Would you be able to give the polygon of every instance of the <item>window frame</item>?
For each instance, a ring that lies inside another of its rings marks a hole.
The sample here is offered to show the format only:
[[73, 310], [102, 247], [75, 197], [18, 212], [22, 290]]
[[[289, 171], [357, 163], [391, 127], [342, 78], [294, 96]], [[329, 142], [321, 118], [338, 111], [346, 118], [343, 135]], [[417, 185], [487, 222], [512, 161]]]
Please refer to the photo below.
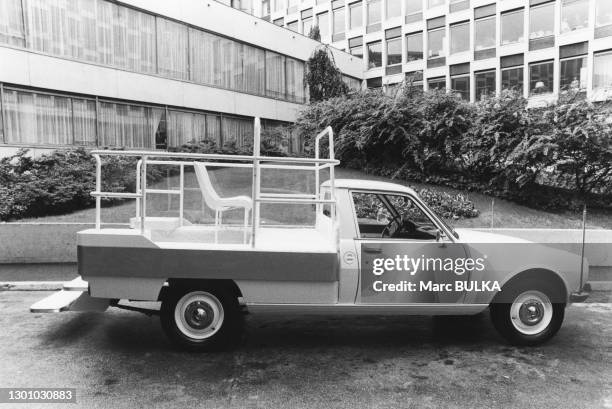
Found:
[[[449, 25], [449, 35], [450, 39], [449, 44], [449, 55], [457, 54], [460, 53], [469, 52], [471, 48], [470, 35], [470, 21], [468, 20], [466, 21], [460, 22]], [[467, 26], [466, 41], [467, 39], [467, 48], [461, 50], [453, 51], [453, 40], [454, 36], [452, 30], [463, 26]]]
[[[525, 41], [525, 26], [524, 22], [525, 12], [525, 8], [523, 7], [521, 8], [507, 11], [500, 13], [500, 40], [499, 44], [502, 46], [513, 44], [517, 44]], [[521, 13], [521, 36], [516, 40], [504, 42], [504, 17], [512, 16]]]

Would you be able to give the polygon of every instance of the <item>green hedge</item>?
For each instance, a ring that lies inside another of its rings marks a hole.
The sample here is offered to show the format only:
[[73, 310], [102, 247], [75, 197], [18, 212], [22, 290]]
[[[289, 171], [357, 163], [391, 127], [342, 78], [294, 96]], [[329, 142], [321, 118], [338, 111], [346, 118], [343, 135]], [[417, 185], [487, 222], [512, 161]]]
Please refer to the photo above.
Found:
[[344, 166], [366, 170], [374, 174], [486, 193], [543, 209], [574, 209], [585, 203], [600, 207], [612, 206], [612, 126], [608, 120], [610, 115], [605, 105], [594, 105], [580, 98], [580, 94], [570, 93], [563, 95], [556, 104], [536, 109], [527, 109], [527, 101], [517, 93], [503, 91], [500, 96], [485, 99], [475, 104], [464, 102], [453, 94], [440, 91], [418, 92], [407, 86], [392, 96], [371, 90], [312, 104], [300, 112], [295, 130], [305, 138], [307, 150], [312, 150], [312, 134], [329, 125], [335, 130], [336, 154]]

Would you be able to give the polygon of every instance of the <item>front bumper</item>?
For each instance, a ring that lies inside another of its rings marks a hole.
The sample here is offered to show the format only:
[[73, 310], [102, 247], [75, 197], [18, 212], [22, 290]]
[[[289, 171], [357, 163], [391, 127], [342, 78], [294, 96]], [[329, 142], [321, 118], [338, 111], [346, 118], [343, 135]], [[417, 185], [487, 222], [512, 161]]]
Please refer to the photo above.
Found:
[[569, 299], [571, 303], [578, 303], [583, 302], [587, 299], [591, 292], [591, 287], [590, 283], [585, 283], [581, 290], [578, 292], [572, 292], [570, 295]]

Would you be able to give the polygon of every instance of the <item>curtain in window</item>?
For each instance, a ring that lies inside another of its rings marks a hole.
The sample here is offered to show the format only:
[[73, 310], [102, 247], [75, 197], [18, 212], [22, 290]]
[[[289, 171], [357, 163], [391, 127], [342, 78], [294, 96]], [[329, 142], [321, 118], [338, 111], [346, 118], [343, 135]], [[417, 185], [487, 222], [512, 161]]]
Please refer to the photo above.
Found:
[[78, 99], [73, 98], [72, 101], [74, 138], [74, 143], [80, 145], [95, 146], [96, 142], [96, 104], [94, 100]]
[[304, 98], [304, 64], [300, 61], [290, 58], [286, 58], [286, 76], [287, 100], [295, 102], [303, 102]]
[[198, 83], [213, 85], [214, 81], [215, 62], [218, 57], [214, 52], [214, 42], [217, 36], [195, 29], [189, 29], [190, 56], [191, 80]]
[[247, 45], [243, 45], [244, 65], [243, 69], [244, 75], [244, 91], [260, 95], [265, 95], [265, 53], [263, 50]]
[[186, 143], [191, 142], [200, 141], [206, 138], [206, 115], [177, 111], [169, 111], [168, 126], [167, 130], [168, 134], [168, 140], [169, 146], [178, 147]]
[[187, 26], [161, 18], [157, 18], [157, 29], [158, 59], [158, 72], [163, 75], [173, 78], [182, 79], [189, 79], [188, 64], [188, 35]]
[[71, 102], [69, 98], [43, 94], [38, 94], [6, 89], [4, 102], [6, 115], [5, 119], [7, 130], [7, 143], [21, 143], [47, 145], [65, 145], [72, 144]]
[[594, 90], [612, 90], [612, 53], [606, 52], [607, 53], [595, 54], [594, 57], [594, 67], [593, 86]]
[[122, 51], [124, 62], [121, 66], [130, 70], [139, 72], [148, 73], [155, 72], [156, 68], [155, 31], [155, 17], [132, 9], [121, 7], [117, 7], [120, 11], [118, 19], [115, 24], [115, 40], [116, 48]]
[[274, 52], [266, 51], [266, 95], [271, 97], [280, 98], [285, 98], [285, 57]]
[[206, 114], [206, 137], [216, 142], [218, 146], [222, 146], [221, 129], [221, 117], [218, 115]]
[[99, 142], [99, 146], [139, 148], [154, 148], [155, 138], [155, 133], [163, 112], [163, 109], [146, 107], [135, 105], [118, 104], [109, 102], [101, 102], [99, 113], [99, 131], [100, 129]]
[[2, 0], [0, 3], [0, 43], [25, 47], [25, 40], [21, 0]]
[[222, 128], [224, 144], [234, 142], [237, 147], [244, 147], [251, 144], [254, 135], [253, 126], [253, 121], [249, 119], [230, 117], [222, 117]]

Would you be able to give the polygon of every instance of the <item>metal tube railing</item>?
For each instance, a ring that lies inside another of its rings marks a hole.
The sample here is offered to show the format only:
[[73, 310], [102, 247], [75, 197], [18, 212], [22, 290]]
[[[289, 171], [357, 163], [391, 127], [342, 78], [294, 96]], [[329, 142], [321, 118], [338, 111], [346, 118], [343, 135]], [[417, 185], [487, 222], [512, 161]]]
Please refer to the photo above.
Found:
[[[252, 194], [253, 206], [251, 212], [251, 246], [255, 248], [257, 233], [260, 222], [260, 203], [311, 204], [316, 204], [316, 217], [320, 217], [320, 206], [327, 203], [332, 207], [331, 217], [332, 225], [337, 238], [336, 205], [334, 178], [334, 167], [340, 163], [334, 158], [333, 130], [329, 126], [315, 137], [315, 158], [275, 157], [260, 156], [261, 126], [259, 118], [255, 118], [253, 156], [241, 155], [207, 154], [174, 152], [92, 150], [96, 162], [96, 190], [90, 194], [96, 198], [96, 230], [101, 228], [101, 198], [136, 198], [136, 217], [139, 221], [141, 234], [145, 234], [147, 194], [179, 195], [179, 225], [183, 226], [184, 212], [184, 190], [200, 190], [193, 188], [185, 188], [185, 166], [192, 166], [196, 161], [214, 167], [252, 168]], [[313, 171], [315, 175], [315, 194], [267, 193], [261, 192], [261, 169], [300, 170]], [[131, 156], [140, 157], [136, 166], [136, 192], [102, 192], [101, 155], [108, 156]], [[160, 165], [179, 166], [179, 189], [147, 189], [147, 165]], [[330, 169], [330, 183], [331, 191], [329, 200], [321, 197], [320, 186], [321, 180], [320, 171], [324, 169]], [[320, 145], [324, 136], [328, 136], [329, 150], [329, 158], [320, 158]], [[177, 160], [177, 159], [188, 159], [191, 161]]]

